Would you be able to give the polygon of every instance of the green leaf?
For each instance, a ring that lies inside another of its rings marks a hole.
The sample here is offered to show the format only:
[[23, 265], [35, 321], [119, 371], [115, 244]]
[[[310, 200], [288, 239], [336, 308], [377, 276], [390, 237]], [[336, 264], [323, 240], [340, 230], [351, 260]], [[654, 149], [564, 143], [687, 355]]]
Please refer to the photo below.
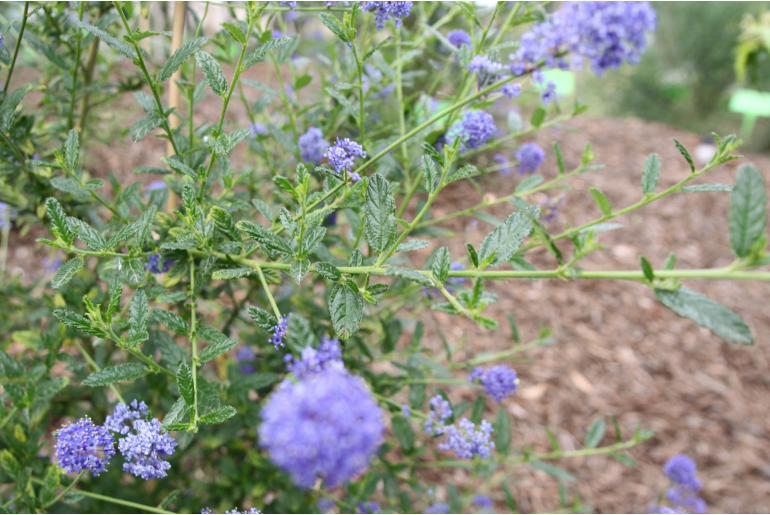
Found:
[[213, 91], [219, 96], [223, 96], [227, 93], [228, 87], [227, 80], [219, 63], [208, 52], [201, 50], [195, 52], [196, 62], [201, 69], [205, 77], [207, 82]]
[[71, 129], [68, 134], [65, 144], [65, 163], [68, 171], [73, 172], [77, 170], [80, 146], [78, 134], [75, 129]]
[[128, 332], [130, 343], [135, 345], [149, 339], [147, 328], [149, 317], [149, 307], [146, 292], [143, 290], [137, 290], [134, 294], [129, 307], [129, 332]]
[[654, 192], [655, 188], [656, 188], [660, 173], [661, 163], [660, 156], [657, 154], [650, 154], [646, 159], [644, 163], [642, 181], [642, 188], [644, 193], [647, 194]]
[[342, 339], [346, 339], [353, 335], [358, 329], [363, 315], [363, 299], [358, 290], [357, 286], [351, 280], [341, 284], [335, 284], [330, 291], [328, 303], [333, 327], [335, 331]]
[[163, 119], [155, 114], [152, 114], [140, 119], [132, 125], [129, 131], [133, 142], [137, 142], [141, 141], [145, 137], [153, 130], [162, 126]]
[[106, 386], [118, 382], [132, 381], [144, 376], [149, 372], [144, 365], [133, 362], [128, 362], [104, 368], [90, 374], [83, 382], [84, 385], [94, 387]]
[[270, 37], [270, 39], [257, 47], [254, 51], [246, 60], [244, 64], [244, 68], [248, 68], [256, 63], [264, 61], [267, 56], [267, 53], [274, 50], [280, 50], [289, 46], [293, 43], [294, 39], [289, 37], [274, 38]]
[[593, 197], [596, 203], [603, 215], [608, 216], [612, 215], [612, 206], [610, 202], [605, 195], [605, 194], [595, 187], [590, 187], [589, 191]]
[[51, 288], [58, 289], [67, 284], [77, 272], [83, 268], [84, 262], [82, 256], [78, 256], [69, 260], [60, 267], [54, 276], [51, 281]]
[[246, 36], [238, 25], [230, 22], [226, 22], [222, 25], [232, 38], [239, 43], [243, 44], [246, 43]]
[[557, 166], [559, 175], [563, 175], [565, 172], [565, 166], [563, 154], [559, 143], [555, 142], [553, 145], [553, 150], [556, 157], [557, 162]]
[[395, 212], [395, 204], [390, 185], [386, 179], [378, 174], [374, 174], [369, 180], [366, 192], [366, 200], [364, 208], [365, 217], [364, 221], [366, 238], [371, 248], [380, 253], [386, 250], [395, 239], [397, 230]]
[[11, 451], [7, 449], [3, 449], [0, 453], [0, 469], [2, 470], [11, 477], [16, 478], [21, 471], [21, 467], [18, 461], [14, 456]]
[[240, 278], [245, 277], [250, 275], [255, 271], [251, 268], [247, 267], [240, 267], [236, 268], [223, 269], [217, 270], [212, 273], [212, 279], [217, 280], [227, 280]]
[[468, 243], [466, 245], [466, 249], [469, 259], [473, 265], [476, 269], [479, 265], [479, 258], [477, 252], [473, 246], [472, 244]]
[[93, 326], [90, 320], [79, 314], [67, 309], [55, 309], [53, 312], [54, 317], [61, 323], [70, 328], [92, 335], [102, 337], [106, 336], [105, 331], [100, 328]]
[[292, 255], [292, 250], [288, 243], [267, 229], [257, 224], [243, 220], [236, 224], [237, 229], [245, 233], [256, 241], [265, 252], [272, 258], [274, 258], [280, 255], [285, 257]]
[[87, 223], [74, 217], [68, 217], [67, 219], [69, 227], [75, 232], [80, 240], [84, 242], [89, 249], [94, 250], [102, 250], [107, 247], [107, 243], [100, 233], [94, 228]]
[[748, 345], [753, 344], [754, 339], [750, 329], [739, 315], [726, 307], [696, 292], [683, 287], [677, 290], [668, 290], [656, 289], [655, 293], [657, 298], [667, 307], [680, 316], [691, 319], [698, 324], [709, 329], [724, 340], [730, 343], [736, 343]]
[[500, 408], [498, 411], [497, 417], [493, 427], [495, 436], [495, 448], [500, 454], [505, 455], [509, 454], [512, 438], [512, 433], [510, 419], [507, 412], [504, 408]]
[[590, 448], [596, 448], [601, 441], [604, 436], [606, 429], [606, 423], [603, 419], [599, 418], [593, 422], [588, 431], [586, 435], [585, 447]]
[[15, 120], [17, 109], [19, 104], [30, 88], [26, 86], [17, 89], [7, 95], [0, 104], [0, 131], [4, 132], [8, 132]]
[[440, 247], [436, 252], [433, 257], [431, 265], [431, 270], [435, 278], [442, 283], [446, 281], [451, 265], [451, 258], [447, 247]]
[[341, 274], [337, 268], [337, 267], [330, 263], [326, 262], [319, 262], [314, 264], [314, 268], [318, 274], [328, 280], [337, 281], [341, 278]]
[[50, 181], [51, 186], [59, 190], [70, 194], [77, 199], [82, 201], [87, 199], [89, 195], [87, 190], [75, 179], [71, 177], [56, 176], [51, 178]]
[[111, 321], [113, 316], [118, 312], [120, 308], [120, 304], [123, 291], [123, 287], [120, 285], [114, 285], [110, 290], [110, 296], [108, 304], [104, 314], [105, 318], [108, 322]]
[[265, 310], [256, 306], [250, 306], [246, 309], [249, 315], [261, 329], [267, 332], [271, 332], [273, 327], [276, 325], [277, 321], [276, 317], [272, 314]]
[[423, 175], [425, 183], [425, 189], [430, 193], [434, 192], [440, 184], [441, 176], [441, 170], [434, 160], [429, 155], [424, 155], [422, 158]]
[[62, 240], [67, 244], [71, 244], [75, 238], [75, 234], [69, 225], [67, 216], [60, 204], [55, 198], [50, 197], [45, 201], [46, 209], [46, 213], [51, 223], [51, 231], [54, 236]]
[[224, 405], [200, 417], [199, 421], [204, 424], [218, 424], [224, 422], [237, 414], [237, 410], [231, 405]]
[[654, 281], [654, 272], [652, 267], [649, 261], [646, 257], [642, 256], [640, 260], [641, 267], [646, 279], [649, 281]]
[[532, 224], [529, 218], [522, 211], [517, 211], [509, 216], [504, 222], [497, 227], [483, 240], [479, 250], [479, 258], [481, 263], [490, 264], [498, 264], [509, 260], [518, 250], [524, 241], [532, 231]]
[[181, 362], [177, 370], [176, 381], [180, 395], [184, 400], [186, 405], [192, 407], [194, 403], [194, 391], [192, 373], [190, 366], [185, 362]]
[[546, 116], [546, 111], [542, 107], [538, 107], [532, 114], [530, 122], [533, 127], [536, 128], [540, 127], [544, 121]]
[[342, 41], [348, 44], [351, 40], [347, 32], [343, 26], [340, 22], [335, 16], [328, 13], [321, 13], [320, 18], [323, 24], [334, 34]]
[[682, 189], [683, 192], [730, 192], [733, 190], [733, 186], [728, 184], [714, 183], [710, 184], [700, 184], [696, 185], [684, 186]]
[[184, 334], [188, 332], [187, 323], [177, 314], [157, 308], [152, 310], [152, 318], [155, 322], [160, 323], [173, 331], [177, 334]]
[[518, 193], [526, 192], [533, 189], [543, 182], [544, 180], [543, 176], [537, 175], [530, 175], [521, 181], [516, 187], [515, 192]]
[[399, 277], [416, 283], [425, 286], [433, 286], [433, 283], [429, 277], [415, 270], [398, 267], [388, 267], [386, 271], [386, 275]]
[[207, 346], [202, 350], [199, 357], [201, 362], [204, 363], [212, 360], [223, 354], [232, 348], [238, 343], [236, 339], [227, 337], [225, 334], [212, 327], [204, 324], [200, 329], [200, 334], [205, 340], [209, 342]]
[[560, 481], [569, 482], [575, 481], [575, 477], [567, 471], [555, 465], [538, 460], [530, 462], [530, 466], [536, 469], [544, 472], [550, 476]]
[[68, 19], [69, 23], [78, 28], [85, 30], [91, 34], [105, 42], [107, 45], [133, 61], [137, 58], [136, 52], [134, 50], [130, 45], [115, 37], [98, 27], [82, 21], [75, 17], [69, 17]]
[[401, 415], [394, 415], [391, 421], [393, 432], [402, 449], [407, 452], [411, 451], [414, 447], [415, 434], [408, 420]]
[[158, 81], [163, 82], [169, 79], [184, 62], [188, 58], [203, 46], [207, 40], [205, 37], [199, 37], [185, 43], [171, 55], [161, 69], [158, 75]]
[[677, 149], [687, 162], [689, 166], [691, 173], [694, 173], [696, 170], [693, 160], [689, 152], [678, 140], [674, 139], [674, 143]]
[[753, 247], [764, 235], [766, 223], [766, 207], [767, 199], [764, 181], [762, 175], [757, 168], [752, 165], [744, 165], [738, 171], [736, 183], [730, 195], [729, 224], [730, 243], [733, 250], [738, 257], [747, 257], [751, 252]]

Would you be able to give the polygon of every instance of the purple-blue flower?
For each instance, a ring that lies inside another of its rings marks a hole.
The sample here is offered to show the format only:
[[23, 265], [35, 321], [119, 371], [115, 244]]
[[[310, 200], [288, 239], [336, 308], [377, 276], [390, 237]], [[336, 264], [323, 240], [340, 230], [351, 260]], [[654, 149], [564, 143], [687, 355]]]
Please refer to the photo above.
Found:
[[697, 491], [701, 489], [701, 484], [697, 477], [697, 468], [695, 462], [688, 456], [681, 453], [670, 458], [664, 465], [663, 470], [667, 477], [675, 484], [686, 486]]
[[518, 148], [515, 155], [516, 159], [518, 162], [518, 171], [522, 174], [530, 174], [535, 172], [543, 162], [545, 158], [545, 152], [540, 146], [535, 143], [525, 143]]
[[134, 421], [147, 416], [148, 412], [148, 407], [144, 402], [134, 399], [129, 404], [121, 403], [116, 405], [112, 414], [108, 415], [103, 426], [108, 430], [121, 435], [125, 435], [130, 432]]
[[426, 514], [446, 514], [450, 513], [450, 508], [448, 504], [443, 502], [437, 502], [427, 507], [424, 512]]
[[471, 38], [469, 34], [462, 30], [458, 29], [450, 31], [447, 35], [447, 38], [450, 43], [457, 48], [464, 46], [471, 46]]
[[522, 89], [521, 84], [517, 83], [508, 83], [501, 88], [501, 92], [509, 99], [518, 97], [521, 93]]
[[484, 369], [476, 367], [470, 375], [470, 382], [478, 381], [483, 387], [487, 394], [498, 402], [515, 393], [518, 387], [519, 380], [515, 371], [510, 367], [503, 365], [497, 365]]
[[484, 420], [477, 426], [467, 418], [463, 418], [459, 423], [451, 425], [445, 427], [444, 432], [446, 436], [446, 440], [437, 446], [440, 450], [451, 451], [459, 458], [464, 459], [471, 459], [475, 457], [486, 458], [490, 456], [491, 452], [494, 448], [494, 443], [491, 439], [492, 437], [493, 427], [488, 421]]
[[449, 130], [447, 134], [447, 141], [451, 142], [459, 138], [461, 142], [461, 150], [464, 151], [482, 146], [492, 138], [496, 134], [497, 130], [492, 115], [484, 111], [469, 111], [464, 114], [461, 120], [455, 123]]
[[339, 340], [323, 337], [318, 349], [309, 346], [304, 349], [299, 358], [289, 355], [284, 357], [288, 371], [294, 375], [297, 379], [303, 379], [313, 374], [316, 374], [330, 367], [342, 367], [342, 352], [339, 344]]
[[262, 410], [262, 423], [259, 429], [260, 444], [267, 452], [271, 460], [291, 476], [295, 484], [303, 488], [311, 488], [317, 479], [321, 479], [325, 487], [332, 488], [347, 481], [368, 467], [370, 460], [377, 450], [382, 440], [384, 428], [382, 412], [362, 379], [340, 368], [332, 367], [307, 377], [299, 382], [284, 381], [271, 396]]
[[426, 433], [435, 436], [443, 434], [446, 422], [453, 414], [451, 406], [449, 402], [445, 398], [440, 395], [436, 395], [429, 400], [430, 410], [429, 414], [424, 424], [423, 428]]
[[332, 168], [339, 174], [347, 173], [353, 170], [356, 158], [364, 158], [368, 155], [360, 144], [348, 138], [338, 138], [332, 146], [328, 148], [325, 154]]
[[280, 318], [275, 326], [273, 326], [270, 341], [274, 346], [274, 347], [277, 350], [285, 345], [283, 341], [288, 329], [288, 325], [289, 315], [285, 315]]
[[161, 261], [162, 256], [156, 253], [149, 256], [144, 268], [154, 274], [158, 274], [165, 273], [170, 269], [174, 262], [172, 259], [164, 259]]
[[323, 137], [322, 131], [315, 127], [310, 127], [307, 131], [298, 138], [298, 144], [302, 160], [309, 163], [317, 164], [321, 162], [330, 144]]
[[479, 494], [474, 497], [472, 503], [480, 509], [487, 510], [491, 509], [495, 506], [491, 498], [483, 494]]
[[666, 497], [670, 503], [680, 509], [693, 514], [702, 514], [707, 512], [707, 506], [705, 500], [698, 495], [697, 491], [686, 485], [673, 486], [667, 490]]
[[360, 502], [358, 503], [356, 512], [360, 514], [376, 514], [381, 512], [381, 507], [377, 502], [373, 501], [369, 501], [365, 502]]
[[165, 181], [161, 180], [156, 180], [149, 183], [144, 187], [145, 191], [150, 192], [163, 190], [167, 188]]
[[8, 205], [4, 202], [0, 202], [0, 228], [3, 228], [9, 225], [11, 217], [11, 211]]
[[236, 352], [235, 358], [239, 365], [240, 373], [247, 374], [251, 374], [255, 372], [254, 362], [256, 355], [250, 346], [246, 345], [241, 345]]
[[125, 460], [122, 470], [145, 480], [164, 478], [171, 465], [166, 459], [174, 453], [176, 442], [166, 431], [162, 429], [160, 421], [156, 419], [148, 420], [138, 419], [133, 421], [131, 433], [118, 441], [118, 447]]
[[263, 124], [258, 122], [254, 122], [249, 124], [248, 128], [250, 133], [253, 137], [260, 135], [264, 135], [268, 134], [268, 128]]
[[375, 23], [378, 30], [383, 29], [386, 21], [392, 19], [397, 27], [401, 27], [402, 19], [410, 14], [413, 2], [411, 1], [364, 1], [362, 4], [364, 10], [375, 13]]
[[57, 464], [68, 473], [80, 473], [88, 470], [96, 477], [105, 471], [110, 460], [115, 454], [115, 446], [113, 437], [105, 427], [94, 425], [90, 418], [84, 417], [73, 423], [67, 425], [58, 430], [54, 435], [56, 439], [55, 447]]

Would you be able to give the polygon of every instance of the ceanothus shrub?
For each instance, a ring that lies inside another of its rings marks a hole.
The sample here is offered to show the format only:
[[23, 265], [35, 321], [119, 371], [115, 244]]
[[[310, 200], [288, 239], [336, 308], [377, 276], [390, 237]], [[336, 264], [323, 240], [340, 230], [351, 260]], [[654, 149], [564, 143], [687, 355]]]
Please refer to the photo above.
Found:
[[[497, 299], [486, 287], [492, 281], [619, 280], [647, 286], [664, 306], [732, 343], [753, 344], [753, 333], [735, 312], [682, 284], [693, 279], [768, 281], [765, 186], [761, 172], [751, 165], [740, 166], [733, 185], [694, 182], [736, 157], [739, 140], [715, 135], [717, 150], [710, 162], [697, 166], [684, 146], [675, 143], [690, 171], [668, 188], [657, 185], [665, 165], [655, 153], [644, 162], [638, 202], [616, 207], [598, 188], [589, 190], [599, 215], [587, 221], [564, 220], [562, 232], [552, 229], [563, 196], [534, 204], [532, 194], [562, 191], [579, 173], [602, 173], [589, 144], [581, 156], [566, 156], [557, 142], [547, 149], [536, 142], [538, 131], [584, 113], [586, 105], [560, 97], [552, 71], [581, 69], [601, 76], [639, 62], [656, 27], [655, 9], [647, 2], [498, 3], [494, 6], [430, 2], [288, 2], [175, 5], [162, 17], [159, 3], [23, 3], [4, 4], [0, 56], [3, 90], [0, 105], [0, 249], [17, 244], [22, 233], [37, 237], [31, 268], [48, 278], [34, 285], [6, 275], [6, 250], [0, 250], [2, 302], [0, 366], [0, 504], [2, 511], [154, 512], [484, 512], [516, 509], [516, 498], [503, 481], [524, 465], [537, 468], [560, 480], [568, 474], [556, 462], [578, 456], [608, 456], [632, 465], [628, 452], [653, 435], [640, 427], [609, 435], [602, 417], [590, 424], [581, 450], [537, 449], [513, 437], [507, 406], [529, 378], [513, 367], [518, 353], [545, 343], [545, 338], [462, 361], [433, 347], [420, 322], [430, 310], [477, 323], [478, 331], [494, 331], [499, 323], [486, 311]], [[736, 260], [722, 268], [680, 269], [673, 254], [661, 267], [640, 256], [640, 269], [598, 270], [586, 262], [617, 218], [682, 192], [730, 194], [728, 239]], [[628, 511], [701, 512], [706, 508], [694, 461], [681, 454], [664, 465], [670, 484], [660, 497]], [[455, 205], [439, 216], [434, 209], [448, 185], [467, 180], [484, 189], [486, 175], [498, 173], [511, 187], [475, 205]], [[484, 212], [497, 205], [509, 214], [462, 255], [451, 251], [448, 221], [494, 220]], [[111, 170], [91, 153], [98, 142], [113, 150], [123, 169]], [[571, 510], [573, 491], [565, 485], [550, 509]], [[129, 138], [141, 154], [141, 167], [122, 154]], [[551, 264], [535, 266], [529, 258], [536, 249], [545, 249]], [[227, 21], [212, 29], [211, 12], [216, 9]], [[463, 470], [469, 479], [454, 485], [454, 468]]]

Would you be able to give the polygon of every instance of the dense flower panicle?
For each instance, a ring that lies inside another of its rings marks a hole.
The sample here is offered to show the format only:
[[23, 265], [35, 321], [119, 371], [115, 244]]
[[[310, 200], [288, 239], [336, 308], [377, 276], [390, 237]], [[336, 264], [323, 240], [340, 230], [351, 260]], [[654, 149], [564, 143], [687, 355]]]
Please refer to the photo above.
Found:
[[664, 472], [669, 479], [676, 484], [689, 487], [697, 491], [701, 489], [701, 484], [697, 477], [697, 467], [695, 463], [689, 456], [683, 454], [679, 454], [670, 458], [665, 464], [663, 468]]
[[453, 412], [450, 404], [445, 398], [440, 395], [436, 395], [429, 400], [430, 410], [429, 414], [424, 424], [423, 428], [426, 433], [436, 436], [443, 434], [447, 420], [452, 417]]
[[[597, 2], [565, 2], [560, 9], [545, 21], [534, 26], [521, 37], [519, 47], [512, 57], [512, 72], [518, 75], [534, 68], [542, 62], [546, 67], [557, 68], [576, 67], [584, 59], [589, 61], [591, 69], [598, 74], [627, 62], [634, 64], [638, 62], [647, 45], [647, 33], [655, 30], [656, 22], [655, 12], [648, 2]], [[567, 61], [563, 55], [568, 52], [573, 54], [571, 62]]]
[[697, 477], [697, 468], [695, 462], [689, 457], [681, 453], [670, 458], [663, 467], [664, 472], [674, 485], [666, 491], [667, 501], [674, 507], [662, 506], [657, 506], [656, 510], [673, 510], [671, 511], [657, 511], [661, 513], [705, 513], [707, 509], [706, 501], [697, 494], [703, 486]]
[[401, 24], [403, 18], [407, 17], [410, 13], [413, 3], [412, 1], [364, 1], [362, 4], [364, 10], [375, 13], [375, 23], [378, 30], [383, 29], [387, 21], [392, 19], [398, 28]]
[[288, 325], [289, 315], [284, 315], [279, 319], [277, 324], [273, 326], [270, 341], [273, 345], [276, 350], [284, 346], [283, 340], [285, 337], [288, 329]]
[[707, 506], [705, 500], [698, 495], [697, 491], [685, 485], [680, 485], [668, 489], [666, 495], [669, 502], [678, 508], [693, 514], [702, 514], [707, 512]]
[[458, 423], [445, 427], [446, 440], [438, 445], [439, 449], [454, 452], [457, 457], [463, 459], [471, 459], [477, 456], [481, 458], [486, 458], [490, 456], [491, 452], [494, 448], [494, 442], [491, 441], [493, 428], [489, 421], [483, 420], [478, 427], [465, 417]]
[[159, 254], [151, 254], [148, 258], [145, 268], [153, 274], [159, 274], [168, 272], [173, 264], [175, 262], [171, 259], [163, 259], [162, 261], [162, 256]]
[[297, 379], [303, 379], [313, 374], [316, 374], [330, 367], [343, 367], [342, 360], [342, 351], [340, 347], [339, 340], [329, 338], [324, 336], [318, 348], [309, 347], [304, 348], [299, 358], [289, 355], [284, 357], [288, 371], [294, 375]]
[[545, 159], [545, 152], [540, 146], [535, 143], [525, 143], [519, 147], [515, 155], [516, 159], [518, 162], [518, 171], [522, 174], [530, 174], [536, 172]]
[[268, 400], [262, 411], [262, 423], [259, 429], [260, 445], [265, 449], [273, 462], [288, 473], [297, 485], [304, 488], [311, 488], [319, 477], [328, 488], [340, 485], [364, 470], [382, 442], [384, 428], [382, 412], [362, 379], [338, 367], [329, 367], [298, 382], [284, 381]]
[[483, 387], [488, 395], [499, 402], [516, 392], [519, 382], [516, 372], [512, 368], [502, 365], [497, 365], [484, 369], [476, 367], [470, 375], [470, 382], [478, 381]]
[[242, 345], [236, 352], [235, 358], [239, 365], [240, 371], [245, 374], [251, 374], [255, 372], [254, 361], [256, 356], [252, 348], [247, 345]]
[[481, 509], [489, 509], [493, 508], [494, 504], [491, 498], [483, 494], [479, 494], [474, 497], [472, 503], [477, 507]]
[[123, 466], [124, 471], [146, 480], [164, 478], [171, 465], [166, 459], [174, 453], [176, 442], [166, 431], [162, 429], [160, 421], [156, 419], [148, 420], [138, 419], [133, 422], [132, 433], [119, 440], [118, 445], [119, 450], [126, 460]]
[[317, 504], [319, 512], [323, 513], [327, 513], [331, 511], [336, 505], [336, 504], [332, 499], [328, 498], [323, 498], [318, 500]]
[[461, 120], [455, 123], [449, 130], [447, 134], [447, 141], [451, 142], [459, 138], [461, 142], [461, 150], [464, 151], [479, 147], [488, 142], [497, 132], [494, 119], [491, 114], [484, 111], [469, 111], [464, 114]]
[[470, 35], [466, 32], [462, 30], [458, 29], [457, 30], [453, 30], [448, 33], [447, 36], [448, 41], [454, 46], [458, 48], [465, 46], [471, 46], [472, 41]]
[[323, 134], [321, 130], [315, 127], [310, 127], [307, 131], [298, 138], [298, 143], [301, 157], [303, 161], [317, 164], [321, 162], [330, 144], [323, 138]]
[[128, 434], [131, 430], [133, 421], [147, 416], [148, 412], [148, 407], [144, 402], [134, 399], [128, 405], [124, 403], [120, 403], [115, 406], [113, 413], [108, 416], [105, 421], [104, 427], [113, 432], [122, 435]]
[[353, 170], [356, 158], [364, 158], [368, 156], [360, 144], [348, 138], [337, 139], [333, 146], [329, 147], [324, 155], [328, 160], [332, 168], [339, 174], [350, 172]]
[[508, 83], [501, 88], [502, 93], [508, 98], [515, 98], [520, 96], [522, 89], [521, 84], [517, 83]]
[[427, 507], [424, 512], [426, 514], [446, 514], [450, 513], [450, 508], [448, 504], [443, 502], [437, 502]]
[[468, 66], [469, 71], [477, 75], [481, 78], [492, 77], [503, 71], [504, 67], [503, 64], [492, 60], [488, 56], [478, 55], [472, 58]]
[[59, 466], [68, 473], [79, 473], [85, 471], [89, 471], [96, 476], [106, 471], [108, 463], [115, 454], [115, 445], [113, 437], [105, 427], [94, 425], [90, 418], [86, 417], [63, 427], [55, 433], [56, 443], [55, 442], [56, 459]]

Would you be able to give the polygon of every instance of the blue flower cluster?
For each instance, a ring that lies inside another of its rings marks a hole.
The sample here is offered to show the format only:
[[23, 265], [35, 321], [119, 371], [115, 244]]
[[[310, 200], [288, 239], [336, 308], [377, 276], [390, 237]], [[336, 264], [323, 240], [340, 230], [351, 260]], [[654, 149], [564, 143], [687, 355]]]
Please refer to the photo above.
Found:
[[176, 441], [162, 429], [160, 421], [156, 419], [147, 420], [138, 419], [133, 421], [133, 432], [118, 441], [118, 448], [126, 460], [123, 466], [123, 470], [146, 480], [164, 478], [172, 465], [165, 459], [173, 454], [176, 446]]
[[445, 429], [447, 420], [452, 417], [453, 412], [450, 404], [445, 398], [440, 395], [436, 395], [429, 400], [430, 410], [429, 414], [424, 424], [423, 428], [425, 432], [431, 435], [435, 436], [442, 435]]
[[401, 24], [403, 18], [407, 17], [410, 13], [413, 3], [412, 1], [364, 1], [362, 4], [363, 10], [375, 13], [375, 23], [378, 30], [383, 29], [387, 21], [392, 19], [398, 28]]
[[525, 143], [518, 148], [515, 155], [516, 159], [518, 162], [518, 170], [520, 174], [530, 174], [536, 172], [545, 159], [545, 152], [540, 146], [535, 143]]
[[484, 420], [477, 426], [467, 418], [463, 418], [459, 423], [444, 427], [444, 432], [448, 438], [438, 446], [439, 449], [454, 452], [457, 457], [463, 459], [471, 459], [475, 457], [485, 458], [489, 457], [494, 447], [492, 440], [493, 427], [488, 421]]
[[482, 510], [490, 510], [495, 506], [491, 498], [483, 494], [479, 494], [474, 497], [472, 502], [476, 506]]
[[497, 130], [494, 119], [490, 113], [480, 111], [469, 111], [464, 114], [461, 120], [455, 123], [449, 130], [447, 134], [447, 141], [451, 142], [459, 138], [461, 142], [461, 151], [477, 148], [488, 142], [497, 132]]
[[466, 32], [458, 29], [450, 31], [447, 35], [448, 40], [454, 47], [459, 48], [463, 46], [471, 46], [471, 39], [470, 35]]
[[97, 426], [87, 417], [66, 426], [55, 433], [57, 462], [67, 473], [79, 473], [89, 469], [95, 476], [105, 471], [110, 461], [116, 454], [113, 433], [119, 436], [117, 447], [125, 460], [123, 470], [143, 479], [156, 479], [165, 477], [171, 465], [165, 458], [172, 455], [176, 446], [176, 441], [162, 429], [160, 421], [156, 419], [147, 420], [148, 408], [144, 402], [134, 400], [128, 404], [120, 403], [106, 419], [104, 425]]
[[[648, 2], [612, 2], [594, 1], [590, 2], [565, 2], [561, 8], [545, 21], [534, 26], [521, 37], [519, 47], [512, 57], [512, 71], [516, 76], [533, 69], [541, 63], [548, 67], [566, 68], [579, 65], [584, 58], [589, 61], [591, 69], [598, 74], [608, 69], [616, 68], [625, 62], [637, 63], [647, 44], [647, 33], [656, 28], [656, 13]], [[563, 56], [568, 52], [572, 53], [572, 62], [568, 63]]]
[[78, 473], [89, 471], [96, 476], [106, 471], [108, 463], [115, 454], [115, 445], [113, 437], [105, 427], [94, 425], [90, 418], [86, 417], [60, 428], [55, 434], [56, 442], [55, 447], [57, 464], [68, 473]]
[[697, 476], [697, 466], [691, 458], [682, 454], [674, 456], [667, 461], [663, 468], [664, 472], [673, 484], [666, 492], [666, 498], [673, 507], [659, 506], [657, 510], [669, 510], [673, 513], [692, 513], [699, 514], [706, 513], [707, 507], [706, 502], [698, 494], [703, 487]]
[[253, 363], [256, 356], [252, 348], [247, 345], [242, 345], [236, 352], [235, 357], [239, 365], [240, 372], [244, 374], [252, 374], [256, 370]]
[[318, 349], [309, 346], [302, 350], [301, 356], [297, 358], [292, 355], [285, 356], [287, 370], [297, 378], [301, 380], [313, 374], [317, 374], [330, 367], [342, 368], [342, 352], [340, 347], [339, 340], [323, 337]]
[[450, 508], [448, 504], [443, 502], [437, 502], [427, 507], [424, 511], [425, 514], [446, 514], [450, 513]]
[[[338, 139], [335, 142], [333, 146], [329, 147], [325, 154], [332, 168], [339, 174], [350, 173], [353, 169], [356, 158], [366, 158], [367, 154], [360, 144], [348, 138]], [[356, 173], [351, 173], [350, 177], [353, 182], [356, 182], [362, 178]]]
[[288, 329], [288, 325], [289, 315], [284, 315], [279, 319], [277, 323], [272, 329], [272, 334], [270, 340], [276, 350], [284, 346], [283, 340], [285, 337]]
[[260, 445], [265, 449], [273, 462], [288, 473], [296, 484], [303, 488], [311, 488], [319, 477], [326, 487], [335, 487], [347, 481], [365, 469], [381, 443], [384, 429], [382, 412], [362, 379], [352, 375], [342, 368], [329, 367], [298, 382], [284, 381], [266, 403], [262, 412], [262, 423], [259, 428]]
[[162, 261], [162, 256], [158, 253], [149, 256], [144, 268], [154, 274], [159, 274], [168, 272], [173, 265], [174, 261], [171, 259], [163, 259]]
[[499, 402], [516, 392], [519, 382], [516, 372], [512, 368], [502, 365], [498, 365], [485, 369], [476, 367], [472, 372], [469, 378], [471, 382], [478, 381], [483, 387], [488, 395]]
[[301, 157], [303, 161], [315, 164], [319, 164], [323, 158], [329, 146], [328, 141], [324, 139], [322, 131], [315, 127], [310, 127], [307, 131], [298, 138], [298, 143]]
[[267, 135], [268, 131], [267, 127], [263, 124], [258, 122], [253, 122], [255, 123], [250, 123], [248, 127], [250, 134], [254, 137], [258, 136]]
[[478, 55], [472, 58], [468, 66], [469, 71], [477, 76], [477, 86], [480, 90], [487, 84], [491, 83], [498, 79], [498, 78], [505, 68], [503, 64], [492, 60], [488, 56]]

